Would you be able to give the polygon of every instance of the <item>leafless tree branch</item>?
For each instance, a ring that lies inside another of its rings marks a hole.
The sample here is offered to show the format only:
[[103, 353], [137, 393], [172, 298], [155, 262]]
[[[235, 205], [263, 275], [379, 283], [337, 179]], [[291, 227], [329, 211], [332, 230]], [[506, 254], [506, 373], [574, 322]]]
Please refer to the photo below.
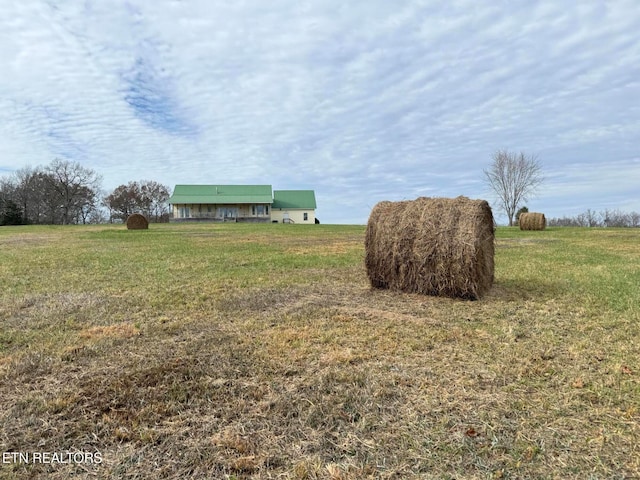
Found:
[[516, 153], [505, 150], [498, 150], [492, 156], [493, 162], [489, 169], [484, 170], [486, 181], [496, 195], [501, 209], [508, 216], [509, 226], [513, 226], [513, 222], [518, 206], [532, 197], [544, 180], [541, 164], [535, 155], [528, 155], [522, 152]]

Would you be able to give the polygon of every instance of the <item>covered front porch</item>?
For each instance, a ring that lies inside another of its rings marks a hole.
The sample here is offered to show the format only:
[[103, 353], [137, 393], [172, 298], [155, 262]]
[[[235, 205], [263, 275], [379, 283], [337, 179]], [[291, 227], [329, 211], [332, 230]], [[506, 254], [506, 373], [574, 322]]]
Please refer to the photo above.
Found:
[[252, 204], [248, 205], [242, 204], [229, 205], [207, 204], [179, 204], [173, 206], [172, 213], [173, 215], [171, 221], [176, 222], [202, 221], [219, 222], [268, 222], [271, 220], [269, 204]]

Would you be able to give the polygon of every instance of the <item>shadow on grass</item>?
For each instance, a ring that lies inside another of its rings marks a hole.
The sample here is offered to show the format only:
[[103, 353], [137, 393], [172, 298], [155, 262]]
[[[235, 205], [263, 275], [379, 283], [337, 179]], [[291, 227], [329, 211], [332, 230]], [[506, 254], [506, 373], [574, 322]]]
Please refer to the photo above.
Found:
[[492, 288], [484, 299], [497, 300], [511, 302], [531, 300], [546, 301], [566, 296], [571, 290], [570, 286], [566, 280], [544, 280], [519, 278], [517, 279], [504, 279], [495, 281]]

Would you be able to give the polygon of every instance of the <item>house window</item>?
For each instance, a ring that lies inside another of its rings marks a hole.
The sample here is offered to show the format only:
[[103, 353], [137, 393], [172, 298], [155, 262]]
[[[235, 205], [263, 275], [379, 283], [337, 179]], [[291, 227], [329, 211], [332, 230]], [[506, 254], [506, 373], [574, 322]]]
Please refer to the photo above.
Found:
[[305, 212], [303, 214], [303, 219], [304, 221], [308, 221], [308, 214], [309, 213]]
[[266, 215], [269, 215], [269, 207], [267, 204], [265, 207], [265, 211]]
[[251, 210], [253, 216], [257, 215], [256, 214], [256, 206], [254, 205], [252, 205]]
[[257, 205], [256, 210], [257, 208], [257, 213], [259, 216], [263, 216], [265, 213], [265, 206], [263, 205]]
[[180, 210], [180, 217], [183, 218], [189, 218], [190, 216], [190, 208], [188, 207], [181, 207]]

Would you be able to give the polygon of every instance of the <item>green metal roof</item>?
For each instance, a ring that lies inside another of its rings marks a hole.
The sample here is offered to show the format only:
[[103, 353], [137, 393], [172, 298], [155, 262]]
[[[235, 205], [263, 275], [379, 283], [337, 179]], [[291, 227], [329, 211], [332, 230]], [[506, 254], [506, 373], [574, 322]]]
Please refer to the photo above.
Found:
[[316, 202], [314, 190], [274, 190], [274, 199], [272, 208], [287, 209], [285, 208], [300, 209], [316, 209]]
[[271, 185], [176, 185], [173, 194], [168, 201], [172, 204], [269, 204], [273, 202]]

